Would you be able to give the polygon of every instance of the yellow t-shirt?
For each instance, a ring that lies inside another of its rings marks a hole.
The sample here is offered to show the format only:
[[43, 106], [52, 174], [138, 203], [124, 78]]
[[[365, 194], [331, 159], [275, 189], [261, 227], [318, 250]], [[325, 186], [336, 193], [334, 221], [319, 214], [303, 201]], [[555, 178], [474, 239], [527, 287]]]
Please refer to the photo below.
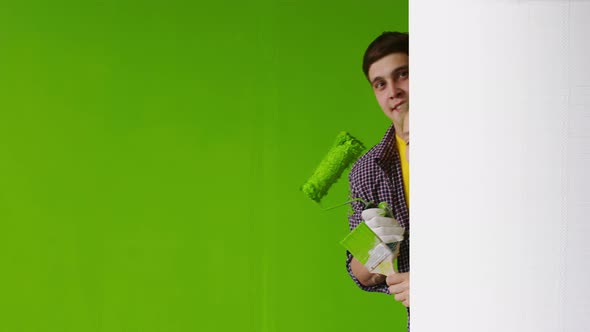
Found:
[[399, 152], [401, 164], [403, 180], [405, 198], [409, 209], [410, 202], [409, 197], [409, 162], [407, 156], [407, 145], [405, 141], [396, 134], [396, 144]]

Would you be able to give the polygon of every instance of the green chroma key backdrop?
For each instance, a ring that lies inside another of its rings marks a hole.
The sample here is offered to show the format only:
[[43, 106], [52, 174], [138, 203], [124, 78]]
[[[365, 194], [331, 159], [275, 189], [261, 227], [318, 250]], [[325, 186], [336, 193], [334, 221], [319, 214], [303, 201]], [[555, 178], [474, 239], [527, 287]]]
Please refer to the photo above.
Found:
[[[378, 142], [389, 123], [379, 108], [361, 71], [361, 56], [369, 42], [384, 30], [407, 30], [408, 1], [371, 3], [354, 1], [60, 1], [5, 1], [0, 7], [0, 156], [0, 238], [2, 331], [361, 331], [387, 316], [393, 332], [405, 330], [405, 308], [386, 295], [361, 292], [345, 272], [345, 251], [338, 243], [348, 232], [345, 208], [324, 212], [299, 191], [341, 130], [347, 130], [370, 146]], [[342, 179], [329, 194], [326, 204], [346, 201], [347, 181]]]

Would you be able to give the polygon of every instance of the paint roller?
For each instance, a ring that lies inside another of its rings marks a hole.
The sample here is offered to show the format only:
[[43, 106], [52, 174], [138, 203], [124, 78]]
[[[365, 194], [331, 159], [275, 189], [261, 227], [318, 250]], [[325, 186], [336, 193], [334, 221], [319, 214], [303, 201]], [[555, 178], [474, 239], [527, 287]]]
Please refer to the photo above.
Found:
[[[311, 199], [321, 205], [320, 203], [323, 197], [327, 195], [328, 191], [332, 185], [338, 181], [344, 171], [357, 160], [365, 149], [363, 143], [345, 131], [341, 131], [337, 136], [334, 144], [327, 154], [322, 160], [315, 170], [310, 178], [302, 185], [301, 190]], [[328, 210], [352, 202], [350, 201], [343, 204], [323, 210]], [[351, 201], [358, 201], [361, 199], [355, 199]]]

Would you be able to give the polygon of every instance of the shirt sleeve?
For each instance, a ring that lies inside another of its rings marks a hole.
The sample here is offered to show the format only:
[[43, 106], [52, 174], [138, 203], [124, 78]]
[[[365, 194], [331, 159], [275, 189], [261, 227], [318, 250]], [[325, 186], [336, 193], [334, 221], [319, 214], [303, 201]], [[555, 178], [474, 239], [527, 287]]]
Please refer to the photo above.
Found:
[[[356, 172], [353, 168], [349, 176], [351, 199], [360, 198], [368, 202], [376, 202], [377, 198], [375, 195], [371, 195], [371, 191], [359, 184]], [[353, 257], [351, 253], [347, 251], [346, 267], [350, 276], [357, 286], [363, 290], [369, 292], [378, 292], [390, 294], [389, 290], [385, 282], [374, 286], [365, 286], [361, 284], [351, 271], [351, 261]], [[348, 218], [350, 231], [354, 230], [362, 221], [361, 214], [365, 207], [365, 205], [361, 202], [356, 201], [351, 203], [353, 212]]]

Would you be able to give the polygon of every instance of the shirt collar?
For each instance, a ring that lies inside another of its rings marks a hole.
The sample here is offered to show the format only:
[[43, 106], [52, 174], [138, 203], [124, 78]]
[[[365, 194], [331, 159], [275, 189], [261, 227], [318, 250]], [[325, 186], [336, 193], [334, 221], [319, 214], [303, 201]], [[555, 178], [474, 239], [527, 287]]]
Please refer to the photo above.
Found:
[[374, 159], [384, 162], [392, 161], [394, 158], [396, 141], [395, 140], [395, 131], [394, 126], [392, 123], [380, 143], [375, 146], [374, 155]]

